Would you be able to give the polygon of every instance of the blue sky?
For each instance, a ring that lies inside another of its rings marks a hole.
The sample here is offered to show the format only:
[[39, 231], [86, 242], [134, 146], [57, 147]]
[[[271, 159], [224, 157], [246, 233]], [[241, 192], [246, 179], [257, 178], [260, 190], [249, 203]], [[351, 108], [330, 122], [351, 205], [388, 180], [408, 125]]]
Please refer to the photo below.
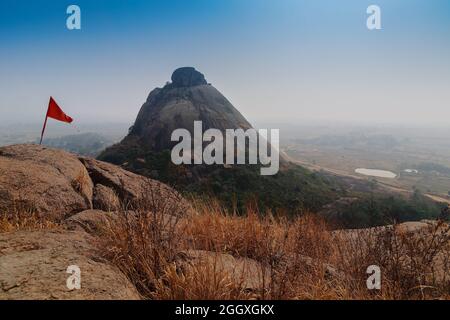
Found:
[[[341, 0], [176, 0], [146, 1], [142, 0], [50, 1], [1, 0], [0, 8], [0, 124], [21, 121], [40, 122], [49, 96], [53, 95], [65, 110], [79, 122], [96, 121], [119, 121], [132, 122], [151, 89], [165, 84], [175, 67], [194, 66], [236, 106], [252, 122], [269, 120], [292, 121], [310, 119], [316, 120], [381, 122], [387, 119], [408, 123], [450, 123], [450, 0]], [[366, 27], [366, 8], [371, 4], [380, 5], [382, 14], [382, 31], [369, 31]], [[82, 29], [70, 31], [66, 28], [66, 9], [71, 3], [81, 7]]]

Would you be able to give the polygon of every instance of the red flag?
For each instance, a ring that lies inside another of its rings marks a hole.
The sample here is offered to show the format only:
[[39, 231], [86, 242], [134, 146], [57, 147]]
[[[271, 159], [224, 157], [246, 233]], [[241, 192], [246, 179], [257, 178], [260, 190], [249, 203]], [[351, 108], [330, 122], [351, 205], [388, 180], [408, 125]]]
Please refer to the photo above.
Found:
[[70, 123], [74, 120], [71, 117], [66, 115], [58, 105], [53, 98], [54, 97], [50, 97], [48, 108], [44, 124], [41, 135], [40, 143], [41, 145], [42, 141], [47, 122], [47, 119], [50, 118], [60, 121], [68, 123]]
[[72, 123], [73, 119], [65, 114], [52, 97], [50, 97], [50, 99], [47, 114], [46, 116], [63, 122]]

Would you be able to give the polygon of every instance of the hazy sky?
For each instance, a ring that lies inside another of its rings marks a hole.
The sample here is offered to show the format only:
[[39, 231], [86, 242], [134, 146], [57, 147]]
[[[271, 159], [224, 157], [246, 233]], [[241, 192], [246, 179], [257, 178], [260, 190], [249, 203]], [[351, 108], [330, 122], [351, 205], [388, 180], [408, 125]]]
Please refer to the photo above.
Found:
[[[127, 0], [89, 0], [49, 1], [1, 0], [0, 5], [0, 124], [42, 121], [49, 95], [53, 95], [63, 109], [79, 123], [99, 121], [117, 121], [132, 122], [148, 94], [154, 87], [164, 85], [176, 67], [194, 66], [252, 122], [271, 120], [293, 122], [306, 119], [340, 121], [344, 120], [433, 124], [450, 124], [450, 1], [446, 0], [230, 0]], [[366, 27], [366, 8], [371, 4], [380, 5], [382, 15], [382, 31], [369, 31]], [[82, 29], [70, 31], [66, 28], [66, 9], [72, 3], [81, 7]]]

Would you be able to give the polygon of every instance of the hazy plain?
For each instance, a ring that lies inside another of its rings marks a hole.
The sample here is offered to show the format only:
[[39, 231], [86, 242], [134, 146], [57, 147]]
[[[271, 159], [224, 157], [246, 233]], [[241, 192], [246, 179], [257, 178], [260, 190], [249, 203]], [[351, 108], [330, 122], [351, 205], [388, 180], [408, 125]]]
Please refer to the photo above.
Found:
[[[356, 176], [360, 178], [373, 179], [392, 187], [408, 190], [418, 189], [423, 192], [448, 198], [450, 194], [450, 128], [425, 126], [371, 125], [318, 123], [313, 124], [302, 123], [296, 126], [288, 125], [281, 125], [282, 149], [291, 159], [315, 170], [326, 170], [339, 175]], [[359, 168], [363, 168], [388, 171], [397, 176], [365, 176], [354, 171]]]

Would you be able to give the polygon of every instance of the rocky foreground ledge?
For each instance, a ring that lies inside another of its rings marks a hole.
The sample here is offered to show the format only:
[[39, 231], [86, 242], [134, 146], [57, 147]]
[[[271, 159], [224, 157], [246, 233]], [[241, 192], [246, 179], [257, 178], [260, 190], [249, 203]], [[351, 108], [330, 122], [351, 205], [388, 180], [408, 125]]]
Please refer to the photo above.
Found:
[[84, 210], [95, 209], [114, 211], [120, 202], [133, 203], [141, 198], [144, 192], [152, 189], [158, 190], [169, 195], [177, 195], [177, 192], [163, 183], [131, 173], [111, 164], [84, 157], [80, 157], [64, 151], [36, 145], [14, 145], [0, 148], [0, 212], [5, 212], [16, 206], [24, 207], [42, 215], [50, 215], [56, 218], [64, 219]]
[[[88, 233], [86, 229], [91, 223], [101, 223], [112, 211], [117, 210], [124, 204], [132, 204], [140, 199], [144, 191], [155, 190], [167, 201], [181, 198], [175, 190], [159, 182], [133, 174], [116, 166], [92, 159], [77, 156], [64, 151], [36, 145], [15, 145], [0, 148], [0, 217], [20, 210], [55, 220], [61, 223], [63, 227], [56, 230], [22, 231], [0, 233], [0, 299], [139, 299], [139, 295], [134, 287], [120, 271], [97, 257], [93, 245], [93, 235]], [[82, 290], [68, 290], [66, 280], [69, 275], [65, 272], [69, 265], [78, 265], [83, 271]]]

